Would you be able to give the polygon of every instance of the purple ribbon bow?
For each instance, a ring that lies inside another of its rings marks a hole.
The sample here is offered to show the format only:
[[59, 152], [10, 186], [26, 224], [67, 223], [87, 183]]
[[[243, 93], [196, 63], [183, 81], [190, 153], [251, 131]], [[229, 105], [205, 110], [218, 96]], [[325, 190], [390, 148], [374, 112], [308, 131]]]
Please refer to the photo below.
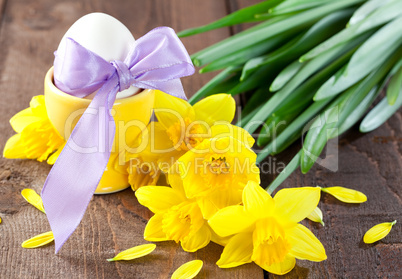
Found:
[[[59, 157], [48, 175], [41, 193], [45, 210], [55, 239], [55, 249], [57, 253], [79, 224], [103, 174], [109, 159], [115, 132], [115, 126], [110, 111], [114, 103], [117, 92], [122, 91], [133, 85], [139, 88], [148, 89], [157, 89], [179, 98], [186, 99], [180, 78], [194, 73], [194, 68], [190, 58], [184, 46], [171, 28], [165, 27], [160, 27], [154, 29], [136, 41], [135, 45], [123, 62], [117, 60], [109, 62], [85, 48], [69, 37], [66, 41], [65, 53], [55, 53], [54, 70], [54, 80], [57, 87], [68, 94], [79, 97], [84, 97], [99, 89], [89, 106], [78, 122]], [[100, 138], [106, 139], [106, 152], [99, 151], [83, 153], [82, 150], [98, 146]], [[102, 107], [106, 112], [102, 116], [99, 112]], [[93, 114], [94, 108], [99, 114]]]

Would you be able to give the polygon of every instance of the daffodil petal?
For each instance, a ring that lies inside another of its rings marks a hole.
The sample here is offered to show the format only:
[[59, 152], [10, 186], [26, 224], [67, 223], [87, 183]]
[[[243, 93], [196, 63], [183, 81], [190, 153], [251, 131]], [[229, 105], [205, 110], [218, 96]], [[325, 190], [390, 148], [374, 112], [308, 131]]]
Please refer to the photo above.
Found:
[[43, 233], [27, 240], [22, 243], [21, 246], [28, 249], [40, 247], [45, 245], [53, 241], [54, 239], [54, 237], [52, 231], [48, 231], [50, 232]]
[[242, 193], [242, 189], [236, 189], [230, 188], [226, 190], [218, 190], [208, 194], [207, 196], [197, 198], [197, 202], [203, 215], [204, 219], [208, 220], [216, 213], [221, 209], [233, 205], [237, 205], [241, 203]]
[[324, 226], [325, 225], [323, 221], [323, 216], [322, 212], [319, 207], [317, 207], [307, 216], [307, 220], [308, 219], [314, 222], [320, 223]]
[[308, 260], [317, 262], [325, 260], [327, 257], [325, 251], [325, 249], [321, 243], [310, 230], [301, 224], [297, 224], [296, 226], [286, 231], [288, 240], [292, 247], [290, 253], [293, 256], [299, 259], [304, 260]]
[[183, 121], [184, 124], [184, 118], [187, 117], [191, 119], [195, 119], [195, 113], [193, 107], [186, 101], [181, 99], [162, 92], [160, 91], [156, 91], [155, 94], [154, 112], [159, 122], [166, 131], [169, 127], [173, 126], [175, 123]]
[[178, 151], [176, 150], [174, 151], [162, 154], [158, 157], [157, 164], [158, 162], [158, 166], [164, 173], [168, 173], [170, 169], [174, 164], [181, 156], [185, 154], [185, 151]]
[[181, 241], [181, 245], [184, 251], [189, 252], [194, 252], [206, 246], [207, 246], [211, 239], [211, 233], [209, 228], [206, 224], [199, 229], [195, 234]]
[[176, 173], [172, 174], [170, 173], [166, 176], [168, 184], [176, 191], [182, 195], [183, 199], [185, 199], [185, 191], [183, 186], [183, 182], [179, 174]]
[[23, 189], [21, 192], [21, 194], [28, 203], [29, 203], [44, 213], [46, 213], [45, 212], [42, 200], [40, 196], [32, 189]]
[[380, 240], [387, 236], [396, 222], [397, 221], [383, 223], [376, 225], [370, 229], [366, 232], [363, 238], [363, 240], [366, 244], [370, 244]]
[[63, 144], [58, 148], [56, 152], [55, 151], [52, 155], [51, 154], [47, 160], [47, 162], [49, 165], [53, 165], [56, 161], [64, 147], [66, 143]]
[[[174, 145], [167, 134], [166, 129], [160, 122], [151, 122], [143, 132], [142, 135], [143, 139], [141, 144], [146, 144], [144, 151], [149, 153], [150, 157], [158, 157], [172, 151], [178, 151], [174, 147]], [[143, 156], [144, 152], [141, 152], [141, 156]]]
[[222, 246], [226, 246], [228, 242], [233, 236], [222, 237], [218, 236], [212, 229], [210, 230], [211, 234], [211, 241], [216, 243]]
[[244, 264], [249, 263], [253, 260], [251, 260], [253, 250], [252, 233], [246, 232], [248, 233], [240, 233], [233, 236], [229, 241], [225, 247], [222, 253], [220, 258], [216, 264], [221, 268], [230, 268], [238, 266]]
[[197, 203], [202, 213], [203, 217], [207, 220], [211, 219], [213, 216], [219, 209], [212, 201], [208, 196], [205, 197], [197, 198]]
[[235, 114], [236, 104], [234, 98], [229, 94], [216, 94], [205, 98], [196, 103], [193, 107], [195, 111], [197, 119], [207, 122], [211, 126], [217, 121], [226, 121], [231, 122], [233, 119]]
[[245, 210], [245, 211], [258, 218], [262, 218], [270, 216], [275, 207], [275, 203], [271, 196], [257, 183], [253, 181], [249, 181], [245, 187], [243, 191], [243, 196], [242, 198]]
[[166, 235], [162, 230], [162, 226], [163, 214], [157, 214], [152, 217], [151, 217], [146, 226], [144, 232], [144, 239], [148, 241], [165, 241], [167, 240]]
[[130, 260], [138, 258], [145, 256], [149, 254], [155, 250], [156, 246], [155, 244], [144, 244], [142, 245], [136, 246], [119, 253], [115, 257], [111, 259], [106, 259], [109, 261], [128, 260]]
[[24, 128], [29, 125], [37, 121], [41, 120], [41, 118], [37, 116], [34, 115], [31, 108], [28, 108], [21, 111], [16, 114], [10, 119], [10, 123], [15, 132], [20, 133], [21, 133]]
[[32, 109], [32, 113], [36, 116], [40, 117], [41, 118], [48, 118], [46, 110], [45, 100], [45, 96], [43, 95], [39, 95], [32, 97], [32, 98], [30, 102], [30, 108]]
[[247, 131], [240, 127], [230, 124], [230, 122], [221, 121], [217, 121], [212, 127], [211, 125], [211, 137], [214, 138], [227, 137], [231, 137], [236, 139], [244, 143], [248, 148], [252, 147], [255, 141], [254, 139]]
[[346, 203], [362, 203], [366, 201], [367, 201], [367, 199], [366, 195], [362, 193], [362, 192], [347, 188], [338, 186], [333, 187], [321, 188], [322, 191], [329, 194], [333, 196], [339, 200]]
[[225, 237], [231, 235], [242, 232], [247, 230], [254, 224], [255, 220], [253, 217], [244, 210], [243, 206], [237, 205], [229, 206], [222, 209], [217, 212], [208, 222], [211, 227], [217, 235], [221, 237]]
[[27, 156], [24, 152], [24, 145], [22, 145], [20, 140], [21, 138], [21, 134], [16, 134], [9, 138], [6, 143], [3, 152], [3, 157], [10, 159], [25, 159], [28, 157]]
[[128, 177], [128, 181], [133, 191], [137, 191], [140, 188], [144, 186], [151, 186], [156, 185], [160, 176], [160, 170], [156, 167], [155, 162], [145, 162], [138, 158], [132, 160], [135, 162], [129, 162], [127, 167]]
[[303, 187], [299, 188], [289, 188], [280, 190], [273, 198], [275, 202], [276, 212], [278, 215], [284, 217], [282, 218], [291, 222], [299, 222], [307, 217], [317, 206], [319, 202], [320, 198], [320, 189], [317, 187]]
[[157, 213], [162, 212], [167, 210], [174, 205], [179, 204], [182, 200], [181, 196], [173, 189], [169, 187], [161, 186], [143, 186], [136, 191], [135, 194], [140, 204], [149, 208], [152, 212]]
[[288, 254], [282, 262], [273, 264], [269, 266], [262, 265], [258, 263], [257, 264], [264, 269], [271, 273], [279, 275], [283, 275], [289, 272], [294, 268], [296, 261], [294, 257], [289, 255]]
[[201, 270], [204, 263], [200, 260], [193, 260], [182, 265], [173, 273], [171, 278], [174, 279], [191, 279], [198, 275], [198, 274]]

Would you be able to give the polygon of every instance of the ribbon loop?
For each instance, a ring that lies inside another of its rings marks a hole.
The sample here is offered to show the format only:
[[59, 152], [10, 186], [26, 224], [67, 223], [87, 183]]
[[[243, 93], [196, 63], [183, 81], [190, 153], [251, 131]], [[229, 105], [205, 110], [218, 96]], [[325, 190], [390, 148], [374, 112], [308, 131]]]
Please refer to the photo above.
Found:
[[131, 86], [131, 82], [132, 78], [131, 73], [128, 67], [124, 62], [116, 60], [115, 60], [110, 63], [116, 68], [114, 69], [116, 69], [119, 81], [119, 92], [120, 92], [127, 89]]
[[[84, 97], [96, 91], [96, 95], [76, 125], [71, 135], [48, 176], [46, 180], [41, 194], [47, 216], [55, 238], [55, 248], [57, 253], [79, 224], [103, 174], [109, 159], [115, 133], [115, 124], [112, 116], [108, 113], [94, 115], [93, 111], [110, 111], [115, 100], [117, 92], [127, 89], [132, 85], [145, 89], [157, 89], [177, 97], [186, 99], [180, 78], [194, 73], [194, 67], [188, 54], [183, 45], [172, 29], [167, 27], [158, 27], [137, 40], [135, 46], [123, 62], [115, 60], [110, 63], [73, 40], [69, 37], [62, 53], [55, 53], [54, 70], [54, 80], [57, 87], [66, 93], [78, 97]], [[81, 152], [76, 146], [97, 147], [100, 139], [106, 139], [107, 151], [100, 148], [94, 152]]]

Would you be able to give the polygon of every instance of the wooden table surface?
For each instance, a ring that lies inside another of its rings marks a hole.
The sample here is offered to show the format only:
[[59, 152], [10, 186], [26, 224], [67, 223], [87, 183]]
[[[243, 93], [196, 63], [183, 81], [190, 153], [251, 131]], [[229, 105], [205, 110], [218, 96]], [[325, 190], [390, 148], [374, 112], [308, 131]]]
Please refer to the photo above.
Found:
[[[204, 267], [197, 278], [273, 278], [280, 277], [266, 274], [255, 264], [248, 264], [234, 269], [219, 269], [215, 264], [223, 248], [213, 243], [195, 253], [186, 253], [174, 242], [158, 242], [156, 251], [147, 257], [133, 261], [108, 263], [106, 259], [127, 248], [145, 243], [142, 236], [144, 228], [152, 214], [137, 202], [131, 190], [109, 195], [95, 196], [91, 202], [81, 224], [60, 252], [55, 256], [53, 245], [31, 250], [21, 248], [21, 243], [30, 237], [50, 230], [45, 215], [26, 203], [20, 195], [22, 188], [32, 188], [39, 192], [50, 169], [49, 165], [31, 160], [9, 160], [0, 158], [0, 217], [4, 220], [0, 226], [0, 278], [168, 278], [177, 267], [190, 260], [199, 259], [204, 260]], [[357, 126], [341, 137], [339, 143], [339, 171], [333, 172], [316, 166], [306, 175], [296, 172], [284, 183], [283, 187], [311, 185], [331, 186], [340, 185], [360, 190], [368, 196], [368, 201], [360, 205], [346, 205], [325, 194], [319, 204], [324, 213], [325, 227], [308, 221], [303, 221], [317, 236], [326, 248], [328, 260], [318, 263], [298, 260], [295, 269], [284, 277], [289, 278], [402, 278], [402, 178], [402, 117], [401, 110], [386, 123], [374, 132], [364, 135], [359, 133]], [[130, 1], [120, 0], [61, 1], [49, 0], [0, 0], [0, 108], [0, 150], [13, 132], [7, 120], [17, 112], [27, 107], [32, 96], [43, 94], [43, 79], [53, 60], [53, 52], [57, 47], [61, 38], [71, 24], [85, 14], [96, 11], [108, 13], [123, 22], [137, 38], [153, 28], [162, 25], [171, 26], [177, 31], [207, 23], [237, 9], [256, 2], [243, 0], [134, 0]], [[222, 29], [193, 37], [182, 39], [190, 54], [238, 31], [241, 27]], [[374, 245], [365, 245], [361, 240], [366, 230], [378, 223], [395, 220], [397, 223], [388, 237]], [[212, 75], [196, 75], [182, 79], [188, 96], [194, 94]], [[300, 146], [298, 142], [284, 153], [276, 157], [276, 162], [288, 162]], [[277, 173], [262, 175], [263, 185], [268, 185]]]

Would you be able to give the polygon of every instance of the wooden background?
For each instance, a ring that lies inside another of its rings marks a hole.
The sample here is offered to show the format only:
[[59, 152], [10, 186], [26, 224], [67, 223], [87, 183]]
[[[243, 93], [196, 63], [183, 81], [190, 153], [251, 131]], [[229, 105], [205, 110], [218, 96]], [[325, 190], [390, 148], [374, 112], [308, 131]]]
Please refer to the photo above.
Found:
[[[186, 253], [173, 242], [158, 243], [155, 252], [144, 258], [132, 261], [110, 263], [106, 261], [120, 251], [145, 242], [142, 237], [144, 227], [151, 214], [147, 209], [139, 205], [130, 189], [116, 194], [94, 197], [81, 224], [59, 254], [55, 255], [53, 245], [31, 250], [22, 249], [20, 245], [26, 239], [50, 229], [45, 215], [26, 203], [20, 195], [21, 189], [29, 187], [39, 192], [50, 169], [47, 164], [29, 160], [8, 160], [0, 158], [0, 217], [4, 220], [0, 227], [0, 278], [169, 278], [173, 271], [182, 264], [193, 259], [204, 260], [204, 267], [197, 278], [272, 278], [280, 277], [266, 274], [254, 263], [231, 269], [219, 269], [215, 264], [222, 250], [220, 246], [213, 244], [195, 253]], [[320, 205], [324, 213], [325, 227], [308, 221], [303, 221], [324, 244], [329, 259], [320, 263], [297, 261], [297, 266], [285, 278], [402, 278], [402, 203], [401, 199], [402, 145], [402, 115], [400, 111], [384, 125], [374, 132], [362, 136], [356, 127], [340, 138], [339, 172], [332, 172], [316, 166], [306, 175], [296, 172], [284, 183], [284, 187], [311, 185], [331, 186], [342, 185], [363, 191], [368, 197], [368, 201], [361, 205], [346, 205], [327, 195], [323, 195]], [[237, 9], [256, 2], [243, 0], [114, 0], [66, 1], [44, 0], [0, 0], [0, 150], [13, 132], [7, 120], [17, 112], [27, 107], [32, 96], [43, 93], [43, 79], [53, 60], [53, 52], [57, 47], [62, 36], [72, 23], [85, 14], [96, 11], [108, 13], [123, 22], [137, 38], [153, 28], [162, 25], [171, 26], [177, 31], [207, 23]], [[240, 30], [242, 26], [222, 29], [182, 40], [191, 54]], [[377, 223], [395, 220], [399, 220], [388, 237], [374, 245], [366, 245], [361, 241], [365, 231]], [[194, 94], [212, 75], [195, 75], [182, 80], [188, 95]], [[300, 142], [276, 158], [276, 162], [288, 162], [300, 146]], [[263, 184], [268, 185], [276, 173], [263, 175]]]

